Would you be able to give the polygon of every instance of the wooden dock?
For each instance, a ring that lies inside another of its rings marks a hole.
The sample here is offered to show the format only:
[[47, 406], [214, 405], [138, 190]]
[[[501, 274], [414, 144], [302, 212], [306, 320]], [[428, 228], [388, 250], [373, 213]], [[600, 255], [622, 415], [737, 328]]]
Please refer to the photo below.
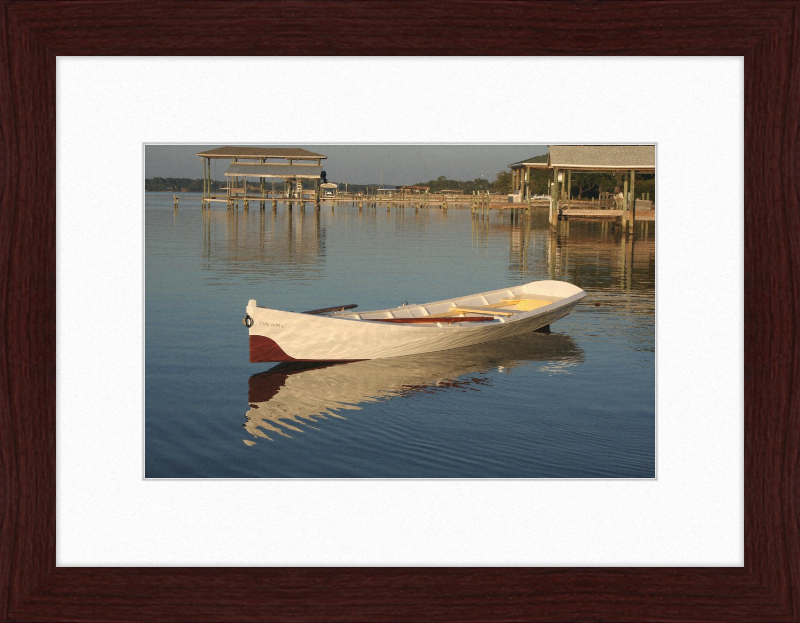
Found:
[[[559, 219], [564, 220], [594, 220], [598, 219], [611, 220], [621, 219], [623, 215], [623, 210], [617, 209], [596, 210], [578, 209], [559, 209]], [[655, 221], [655, 210], [636, 210], [635, 215], [635, 221]]]
[[[470, 209], [474, 215], [485, 218], [492, 212], [502, 214], [507, 211], [513, 214], [529, 214], [532, 209], [550, 209], [550, 198], [537, 198], [527, 202], [509, 202], [496, 195], [444, 195], [432, 194], [390, 197], [378, 195], [341, 194], [336, 196], [320, 198], [320, 203], [330, 205], [333, 210], [335, 206], [348, 205], [362, 208], [409, 209], [419, 210], [424, 209]], [[620, 221], [624, 215], [624, 210], [615, 208], [601, 208], [598, 202], [565, 202], [559, 201], [558, 220], [601, 220]], [[311, 196], [301, 198], [280, 196], [267, 193], [267, 197], [240, 195], [235, 198], [235, 206], [242, 200], [245, 209], [249, 209], [249, 203], [260, 204], [261, 210], [269, 203], [273, 209], [277, 209], [277, 204], [282, 203], [289, 207], [305, 208], [307, 204], [315, 205], [315, 197]], [[651, 203], [637, 200], [636, 221], [655, 221], [655, 212]], [[217, 202], [230, 205], [229, 197], [211, 195], [204, 198], [205, 203]]]

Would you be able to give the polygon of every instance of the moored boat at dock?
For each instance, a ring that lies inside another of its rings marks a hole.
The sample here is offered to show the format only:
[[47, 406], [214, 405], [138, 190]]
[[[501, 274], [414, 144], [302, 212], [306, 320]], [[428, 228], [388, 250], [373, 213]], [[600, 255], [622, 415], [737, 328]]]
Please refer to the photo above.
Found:
[[250, 362], [321, 361], [353, 361], [394, 357], [440, 351], [488, 342], [543, 328], [569, 314], [586, 294], [582, 289], [567, 282], [546, 280], [422, 304], [403, 305], [395, 308], [362, 312], [351, 311], [354, 306], [339, 306], [306, 312], [281, 311], [258, 306], [255, 300], [248, 301], [244, 323], [249, 329]]

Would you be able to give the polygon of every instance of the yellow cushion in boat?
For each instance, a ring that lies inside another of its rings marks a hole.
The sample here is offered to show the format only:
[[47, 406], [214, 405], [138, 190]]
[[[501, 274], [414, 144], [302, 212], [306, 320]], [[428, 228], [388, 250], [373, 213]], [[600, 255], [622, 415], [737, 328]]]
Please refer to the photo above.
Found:
[[513, 306], [517, 311], [530, 311], [550, 304], [552, 301], [536, 299], [524, 299], [520, 300], [512, 299], [505, 299], [501, 307], [509, 307]]

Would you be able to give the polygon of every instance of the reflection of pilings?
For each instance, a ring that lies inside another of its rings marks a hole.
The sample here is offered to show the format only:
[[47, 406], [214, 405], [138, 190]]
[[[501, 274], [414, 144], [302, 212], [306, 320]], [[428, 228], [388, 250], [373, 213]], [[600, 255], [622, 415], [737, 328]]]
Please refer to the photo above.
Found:
[[228, 246], [232, 248], [238, 247], [238, 211], [234, 210], [230, 210], [227, 214], [227, 230]]
[[472, 218], [472, 238], [473, 246], [479, 245], [483, 246], [485, 239], [486, 229], [485, 224], [482, 219], [478, 218]]
[[630, 291], [632, 278], [634, 253], [634, 241], [635, 237], [623, 234], [620, 239], [619, 256], [619, 260], [620, 290], [625, 291]]
[[556, 265], [558, 256], [557, 233], [554, 229], [549, 230], [548, 242], [547, 263], [548, 267], [549, 277], [552, 281], [556, 279]]
[[259, 216], [259, 245], [260, 253], [264, 251], [266, 244], [266, 217], [265, 210], [261, 209]]
[[[631, 236], [630, 239], [629, 249], [629, 254], [626, 255], [626, 291], [630, 291], [633, 271], [634, 256], [635, 236]], [[631, 221], [631, 233], [632, 231], [633, 224]]]
[[291, 212], [286, 212], [287, 226], [287, 234], [288, 248], [290, 255], [293, 248], [294, 235], [293, 234], [293, 218]]
[[205, 258], [210, 257], [211, 251], [211, 213], [210, 209], [205, 209], [207, 210], [203, 210], [204, 244], [204, 254]]

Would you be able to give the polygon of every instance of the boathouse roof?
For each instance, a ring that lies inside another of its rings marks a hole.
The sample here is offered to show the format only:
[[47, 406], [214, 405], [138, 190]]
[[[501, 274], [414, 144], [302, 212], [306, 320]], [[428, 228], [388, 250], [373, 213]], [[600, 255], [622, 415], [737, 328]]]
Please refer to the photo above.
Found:
[[327, 156], [299, 148], [261, 147], [225, 146], [197, 153], [197, 156], [208, 158], [249, 158], [253, 159], [258, 158], [303, 159], [315, 160], [326, 159]]
[[548, 168], [548, 154], [542, 154], [544, 155], [535, 156], [509, 165], [511, 169], [520, 168], [524, 166], [530, 168]]
[[548, 163], [550, 168], [597, 170], [624, 170], [655, 171], [655, 145], [550, 145]]

